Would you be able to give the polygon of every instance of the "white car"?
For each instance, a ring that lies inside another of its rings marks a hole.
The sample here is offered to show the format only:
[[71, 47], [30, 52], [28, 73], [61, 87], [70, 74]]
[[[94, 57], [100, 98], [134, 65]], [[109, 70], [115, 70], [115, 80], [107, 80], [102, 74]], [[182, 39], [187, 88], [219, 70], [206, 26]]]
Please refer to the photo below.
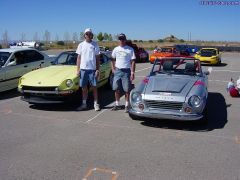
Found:
[[51, 61], [53, 61], [53, 59], [47, 55], [35, 49], [27, 48], [11, 48], [7, 49], [0, 49], [0, 92], [1, 92], [16, 88], [18, 84], [18, 80], [21, 76], [30, 71], [51, 65]]

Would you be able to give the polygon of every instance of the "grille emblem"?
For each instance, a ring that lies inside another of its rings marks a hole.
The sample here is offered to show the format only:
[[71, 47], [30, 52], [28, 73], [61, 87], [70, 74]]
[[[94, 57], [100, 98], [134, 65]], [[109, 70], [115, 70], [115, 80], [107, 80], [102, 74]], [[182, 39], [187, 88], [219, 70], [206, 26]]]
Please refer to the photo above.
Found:
[[38, 84], [41, 84], [41, 82], [38, 82]]

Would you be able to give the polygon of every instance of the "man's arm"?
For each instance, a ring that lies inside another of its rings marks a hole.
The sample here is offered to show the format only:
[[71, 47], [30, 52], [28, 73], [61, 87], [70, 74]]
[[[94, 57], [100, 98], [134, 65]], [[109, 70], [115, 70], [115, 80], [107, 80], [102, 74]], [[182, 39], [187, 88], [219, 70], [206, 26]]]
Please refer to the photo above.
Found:
[[131, 81], [133, 81], [135, 77], [135, 70], [136, 66], [135, 63], [135, 59], [132, 59], [131, 62]]
[[113, 75], [115, 71], [115, 67], [116, 59], [115, 58], [112, 58], [111, 63], [111, 67]]
[[79, 75], [80, 67], [81, 59], [81, 55], [78, 55], [77, 60], [77, 75]]

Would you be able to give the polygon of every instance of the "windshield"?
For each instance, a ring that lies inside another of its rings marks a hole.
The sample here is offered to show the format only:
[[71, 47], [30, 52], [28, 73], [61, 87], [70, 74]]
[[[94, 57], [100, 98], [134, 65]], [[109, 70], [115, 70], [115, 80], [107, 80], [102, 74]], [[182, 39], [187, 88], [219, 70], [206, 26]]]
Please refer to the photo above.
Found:
[[199, 60], [193, 59], [174, 58], [170, 58], [172, 59], [161, 59], [155, 62], [151, 73], [152, 75], [157, 74], [170, 74], [187, 75], [200, 75], [201, 69], [200, 63]]
[[3, 66], [6, 62], [10, 56], [12, 54], [8, 52], [0, 52], [0, 66]]
[[200, 53], [201, 56], [209, 57], [217, 55], [216, 54], [216, 50], [208, 49], [202, 49]]
[[63, 53], [61, 54], [60, 54], [56, 60], [55, 64], [71, 65], [76, 65], [77, 58], [77, 54], [75, 53]]

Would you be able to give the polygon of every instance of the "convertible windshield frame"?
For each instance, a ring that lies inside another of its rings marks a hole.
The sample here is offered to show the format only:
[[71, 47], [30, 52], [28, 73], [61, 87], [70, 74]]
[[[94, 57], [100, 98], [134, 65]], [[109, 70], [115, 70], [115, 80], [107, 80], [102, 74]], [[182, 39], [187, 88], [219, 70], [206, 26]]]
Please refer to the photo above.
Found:
[[153, 66], [151, 71], [151, 75], [163, 74], [167, 74], [169, 75], [173, 74], [178, 75], [185, 75], [196, 76], [200, 76], [202, 75], [202, 71], [200, 63], [200, 61], [194, 58], [175, 58], [169, 57], [171, 58], [161, 58], [156, 60]]

